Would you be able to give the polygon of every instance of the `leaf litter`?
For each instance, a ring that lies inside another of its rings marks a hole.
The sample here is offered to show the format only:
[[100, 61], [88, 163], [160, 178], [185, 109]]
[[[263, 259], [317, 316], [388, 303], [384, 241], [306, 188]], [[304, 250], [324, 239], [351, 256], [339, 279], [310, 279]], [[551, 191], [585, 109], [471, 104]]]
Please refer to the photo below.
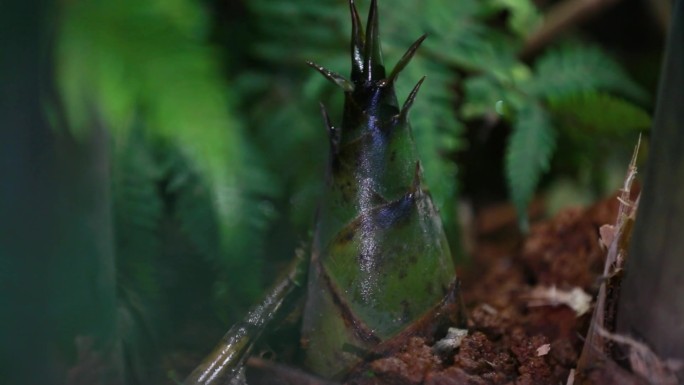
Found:
[[[429, 338], [410, 337], [400, 349], [387, 355], [369, 358], [345, 379], [347, 385], [474, 385], [495, 384], [518, 385], [597, 384], [614, 385], [677, 384], [671, 373], [683, 363], [660, 360], [644, 343], [613, 333], [615, 303], [638, 202], [639, 186], [634, 184], [636, 169], [633, 158], [622, 189], [615, 195], [584, 209], [566, 209], [550, 220], [533, 223], [528, 236], [524, 238], [515, 230], [514, 218], [507, 224], [477, 228], [473, 262], [461, 271], [463, 300], [468, 311], [467, 330], [451, 328]], [[616, 344], [626, 346], [632, 371], [626, 369], [610, 357]], [[491, 215], [485, 210], [477, 215]]]
[[[543, 385], [548, 384], [640, 384], [646, 382], [611, 361], [603, 367], [620, 374], [611, 378], [607, 376], [585, 377], [582, 365], [577, 369], [579, 356], [587, 351], [604, 351], [615, 343], [629, 344], [632, 369], [640, 376], [647, 374], [664, 384], [670, 384], [667, 370], [672, 364], [658, 360], [646, 346], [628, 337], [617, 336], [606, 329], [592, 326], [597, 322], [601, 325], [614, 322], [614, 316], [606, 314], [616, 307], [611, 302], [620, 279], [638, 203], [638, 187], [634, 185], [636, 169], [633, 157], [622, 189], [617, 194], [586, 209], [566, 209], [550, 220], [534, 224], [526, 240], [502, 226], [478, 232], [473, 265], [459, 274], [463, 279], [463, 296], [469, 312], [468, 331], [461, 331], [453, 349], [444, 348], [455, 335], [453, 330], [429, 340], [413, 341], [397, 356], [373, 361], [364, 369], [365, 377], [353, 376], [349, 384], [413, 384], [438, 385], [479, 384]], [[421, 357], [418, 362], [431, 362], [419, 366], [420, 376], [402, 374], [411, 361], [412, 357]], [[401, 371], [395, 371], [396, 362], [391, 359], [402, 361]], [[601, 344], [603, 350], [596, 350], [597, 343]], [[596, 363], [607, 362], [604, 357]]]

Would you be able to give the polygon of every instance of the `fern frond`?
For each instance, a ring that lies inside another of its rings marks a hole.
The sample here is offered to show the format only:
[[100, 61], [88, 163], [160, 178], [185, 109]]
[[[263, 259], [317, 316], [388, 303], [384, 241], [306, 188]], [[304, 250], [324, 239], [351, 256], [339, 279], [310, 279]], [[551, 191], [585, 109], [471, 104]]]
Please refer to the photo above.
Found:
[[155, 271], [155, 263], [160, 253], [159, 227], [163, 213], [163, 202], [157, 191], [157, 184], [161, 177], [161, 170], [154, 160], [140, 137], [136, 134], [135, 138], [115, 146], [112, 170], [112, 192], [115, 244], [117, 259], [117, 270], [121, 283], [135, 290], [143, 298], [152, 299], [158, 297], [157, 275]]
[[[326, 57], [338, 57], [337, 63], [343, 58], [338, 48], [345, 47], [348, 36], [348, 26], [345, 19], [347, 14], [345, 2], [330, 0], [302, 0], [295, 3], [264, 0], [254, 0], [247, 3], [249, 9], [256, 17], [257, 23], [256, 28], [260, 36], [254, 50], [258, 57], [264, 59], [272, 64], [276, 63], [281, 68], [288, 66], [301, 66], [305, 60], [313, 60], [318, 62], [317, 58], [323, 53]], [[338, 69], [328, 62], [324, 62], [325, 67]], [[348, 57], [343, 61], [348, 63]]]
[[128, 140], [114, 146], [112, 165], [112, 194], [116, 260], [117, 269], [118, 330], [126, 358], [126, 373], [129, 383], [135, 384], [150, 382], [157, 360], [154, 353], [158, 347], [158, 335], [152, 331], [160, 329], [151, 326], [159, 323], [163, 299], [161, 277], [159, 270], [161, 251], [160, 229], [163, 213], [162, 197], [158, 194], [157, 185], [161, 177], [161, 169], [154, 160], [140, 131], [136, 129]]
[[513, 130], [507, 146], [505, 166], [510, 195], [513, 202], [517, 209], [521, 228], [526, 231], [528, 225], [527, 220], [527, 208], [532, 198], [541, 175], [549, 169], [550, 161], [556, 145], [556, 133], [551, 124], [550, 117], [540, 104], [530, 104], [518, 111], [513, 126]]
[[[306, 87], [296, 86], [285, 82], [281, 83], [267, 93], [259, 95], [260, 102], [250, 106], [249, 115], [253, 123], [255, 156], [265, 163], [264, 168], [270, 170], [268, 177], [269, 196], [289, 202], [280, 214], [289, 213], [291, 222], [297, 229], [299, 234], [304, 234], [309, 230], [323, 181], [320, 176], [324, 171], [327, 158], [323, 145], [326, 141], [326, 135], [319, 112], [315, 107], [318, 100], [328, 100], [320, 95], [305, 96]], [[310, 80], [323, 92], [333, 87], [318, 74], [314, 74], [316, 79]], [[339, 116], [339, 111], [331, 110], [333, 117]], [[292, 253], [288, 250], [283, 250], [284, 256]], [[281, 79], [270, 77], [271, 81], [277, 81]], [[306, 156], [293, 156], [306, 153]], [[305, 105], [308, 100], [311, 104]]]
[[582, 129], [592, 132], [612, 134], [619, 134], [636, 130], [647, 129], [651, 123], [651, 118], [647, 112], [634, 104], [615, 96], [599, 92], [584, 92], [586, 93], [575, 94], [559, 98], [552, 98], [548, 103], [555, 118], [563, 121], [563, 125], [572, 129]]
[[636, 101], [643, 102], [648, 100], [647, 93], [628, 76], [618, 63], [597, 47], [593, 46], [573, 44], [566, 44], [550, 50], [540, 57], [534, 67], [534, 76], [530, 82], [523, 87], [526, 92], [532, 95], [548, 99], [555, 98], [588, 91], [609, 91], [619, 93]]
[[452, 205], [450, 204], [458, 190], [457, 181], [457, 169], [456, 164], [446, 156], [460, 150], [461, 143], [459, 139], [462, 135], [463, 127], [456, 117], [454, 108], [455, 96], [450, 87], [455, 81], [455, 76], [443, 64], [432, 62], [429, 58], [417, 57], [403, 72], [404, 79], [396, 84], [398, 97], [401, 101], [409, 94], [411, 86], [417, 82], [423, 74], [428, 76], [412, 108], [410, 118], [412, 133], [421, 159], [424, 175], [435, 205], [441, 209], [440, 214], [445, 223], [452, 223], [455, 219]]
[[[215, 284], [214, 294], [216, 303], [221, 303], [219, 314], [223, 319], [229, 319], [245, 310], [260, 293], [262, 288], [261, 274], [262, 260], [261, 255], [263, 238], [265, 231], [263, 224], [269, 220], [267, 207], [260, 206], [252, 191], [228, 191], [221, 194], [232, 205], [236, 205], [239, 209], [232, 209], [231, 216], [237, 221], [229, 224], [222, 222], [221, 214], [217, 207], [220, 203], [215, 202], [211, 182], [184, 156], [171, 146], [167, 146], [159, 151], [165, 168], [166, 188], [163, 192], [172, 200], [171, 215], [180, 228], [183, 236], [187, 237], [192, 249], [215, 267], [218, 276], [239, 277], [235, 279], [220, 279]], [[247, 178], [241, 179], [247, 187], [263, 182], [255, 182]]]
[[511, 101], [516, 95], [507, 91], [497, 80], [488, 75], [481, 75], [467, 78], [463, 83], [465, 95], [464, 102], [461, 107], [460, 112], [461, 117], [466, 120], [472, 119], [494, 113], [496, 105], [499, 101], [505, 102], [508, 104], [516, 104]]
[[172, 198], [173, 205], [169, 208], [171, 217], [177, 222], [183, 233], [188, 239], [193, 249], [208, 260], [217, 261], [221, 256], [219, 221], [212, 200], [212, 195], [208, 185], [197, 171], [187, 160], [184, 156], [170, 146], [163, 146], [158, 151], [160, 155], [160, 161], [164, 166], [164, 178], [166, 182], [163, 193]]
[[[475, 0], [467, 0], [455, 2], [444, 0], [426, 0], [424, 1], [399, 1], [382, 10], [387, 30], [385, 39], [390, 47], [397, 45], [403, 48], [425, 32], [429, 36], [422, 48], [430, 57], [443, 63], [469, 70], [504, 70], [515, 58], [515, 53], [518, 42], [507, 35], [487, 26], [485, 22], [488, 3]], [[483, 68], [482, 63], [487, 63], [487, 67]]]
[[186, 0], [140, 4], [132, 0], [115, 1], [74, 2], [65, 8], [65, 20], [62, 25], [58, 59], [60, 86], [65, 101], [70, 127], [76, 135], [86, 135], [88, 131], [84, 118], [85, 107], [94, 105], [107, 122], [116, 141], [126, 141], [134, 116], [151, 137], [173, 143], [190, 159], [207, 179], [221, 222], [225, 224], [235, 223], [242, 206], [239, 201], [228, 197], [243, 193], [236, 170], [250, 167], [244, 161], [244, 149], [239, 120], [230, 111], [231, 102], [215, 50], [205, 43], [206, 16], [198, 5]]
[[521, 37], [525, 37], [536, 29], [542, 21], [542, 15], [533, 2], [529, 0], [493, 0], [491, 5], [496, 9], [509, 11], [508, 23], [509, 29]]

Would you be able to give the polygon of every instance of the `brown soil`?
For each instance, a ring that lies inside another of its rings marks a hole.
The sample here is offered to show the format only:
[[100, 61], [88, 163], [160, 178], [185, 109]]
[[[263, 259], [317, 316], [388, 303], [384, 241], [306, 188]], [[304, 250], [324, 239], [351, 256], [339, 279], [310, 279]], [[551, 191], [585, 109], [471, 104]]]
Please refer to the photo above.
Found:
[[[428, 338], [411, 337], [398, 341], [393, 354], [375, 354], [376, 358], [360, 364], [347, 378], [346, 385], [483, 385], [497, 384], [518, 385], [597, 385], [645, 385], [644, 381], [605, 356], [594, 354], [591, 365], [575, 377], [574, 373], [592, 315], [593, 305], [602, 279], [605, 251], [599, 242], [599, 227], [615, 223], [619, 202], [614, 196], [586, 209], [567, 209], [550, 220], [536, 221], [525, 238], [518, 232], [514, 212], [509, 205], [489, 207], [478, 214], [472, 228], [476, 229], [472, 261], [458, 273], [462, 283], [461, 292], [467, 314], [467, 335], [461, 341], [459, 347], [447, 351], [434, 349], [436, 342], [445, 337], [446, 330]], [[248, 361], [249, 384], [290, 385], [341, 385], [337, 382], [320, 379], [303, 371], [257, 354]], [[296, 344], [287, 338], [279, 343], [271, 339], [270, 348], [262, 351], [281, 352], [285, 362], [296, 362]], [[562, 295], [584, 292], [584, 301], [573, 307]], [[296, 334], [298, 322], [291, 322], [288, 334]], [[532, 212], [541, 213], [538, 205]], [[282, 334], [280, 328], [274, 335]]]
[[479, 215], [478, 231], [473, 264], [459, 273], [463, 283], [462, 295], [468, 312], [468, 335], [463, 339], [459, 348], [449, 353], [436, 354], [431, 347], [435, 342], [413, 337], [400, 352], [368, 363], [353, 374], [347, 383], [355, 385], [403, 385], [510, 384], [523, 385], [566, 384], [571, 370], [576, 364], [591, 315], [591, 309], [579, 316], [571, 307], [539, 297], [540, 293], [568, 292], [578, 287], [593, 298], [597, 292], [605, 254], [599, 244], [599, 227], [604, 224], [614, 223], [619, 203], [614, 197], [601, 202], [586, 210], [576, 209], [565, 210], [551, 220], [537, 223], [524, 240], [516, 231], [513, 218], [509, 221], [492, 221], [491, 218], [506, 216], [507, 208], [491, 208]]

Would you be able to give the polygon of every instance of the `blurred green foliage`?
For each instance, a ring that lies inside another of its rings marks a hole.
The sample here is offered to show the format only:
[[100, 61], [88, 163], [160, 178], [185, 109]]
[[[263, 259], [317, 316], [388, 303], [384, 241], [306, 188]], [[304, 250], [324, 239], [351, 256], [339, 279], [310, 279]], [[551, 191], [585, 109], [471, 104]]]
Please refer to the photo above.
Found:
[[[57, 72], [69, 130], [78, 136], [89, 135], [87, 112], [94, 108], [112, 136], [112, 183], [122, 340], [129, 351], [132, 376], [142, 381], [149, 377], [154, 348], [144, 355], [146, 340], [163, 340], [183, 326], [176, 316], [189, 306], [179, 300], [209, 305], [184, 317], [216, 317], [229, 325], [258, 296], [275, 266], [290, 257], [298, 241], [306, 241], [324, 177], [328, 146], [317, 102], [325, 102], [335, 122], [341, 115], [342, 98], [330, 84], [303, 63], [310, 59], [343, 74], [349, 67], [349, 37], [348, 6], [345, 0], [253, 0], [232, 4], [234, 16], [219, 18], [214, 3], [184, 0], [114, 1], [97, 0], [62, 2]], [[557, 149], [568, 145], [558, 137], [569, 137], [577, 152], [590, 142], [648, 128], [651, 120], [643, 108], [650, 98], [604, 50], [587, 43], [561, 41], [529, 62], [518, 58], [526, 39], [544, 20], [531, 0], [396, 0], [379, 2], [385, 59], [391, 67], [413, 40], [428, 32], [428, 39], [396, 85], [401, 100], [422, 75], [428, 76], [412, 111], [411, 120], [426, 179], [452, 240], [456, 244], [457, 152], [468, 150], [462, 135], [472, 121], [496, 118], [512, 128], [503, 162], [511, 197], [525, 226], [525, 211]], [[199, 281], [211, 289], [191, 292]], [[367, 9], [368, 1], [358, 1], [359, 9]], [[596, 150], [590, 154], [598, 160], [603, 155]]]

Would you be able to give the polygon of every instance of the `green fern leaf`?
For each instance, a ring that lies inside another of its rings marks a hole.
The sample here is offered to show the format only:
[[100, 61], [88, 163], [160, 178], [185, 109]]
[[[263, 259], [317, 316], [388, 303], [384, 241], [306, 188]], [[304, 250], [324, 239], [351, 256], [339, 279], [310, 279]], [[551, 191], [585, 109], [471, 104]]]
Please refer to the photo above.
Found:
[[496, 104], [500, 101], [504, 101], [508, 104], [511, 104], [510, 99], [517, 96], [509, 92], [497, 81], [493, 77], [486, 75], [468, 77], [463, 84], [465, 92], [465, 99], [460, 111], [461, 117], [468, 120], [495, 113], [496, 109]]
[[543, 107], [538, 104], [530, 104], [521, 109], [518, 113], [513, 125], [513, 130], [507, 146], [505, 165], [510, 194], [513, 202], [517, 209], [521, 228], [526, 231], [528, 225], [527, 220], [527, 208], [533, 196], [541, 175], [548, 170], [550, 162], [556, 143], [556, 133], [551, 124], [550, 117]]
[[[281, 70], [288, 66], [304, 68], [304, 60], [315, 60], [323, 53], [330, 53], [325, 57], [336, 56], [340, 61], [343, 57], [336, 48], [342, 48], [348, 36], [344, 18], [346, 15], [344, 2], [329, 0], [303, 0], [296, 2], [287, 2], [267, 0], [255, 0], [247, 2], [247, 7], [255, 16], [259, 37], [255, 46], [255, 54], [270, 64], [277, 63]], [[326, 62], [326, 67], [331, 68], [330, 64]]]
[[542, 16], [534, 3], [529, 0], [493, 0], [493, 5], [496, 9], [507, 10], [510, 14], [508, 18], [508, 24], [510, 30], [522, 37], [526, 37], [537, 28], [542, 21]]
[[[447, 64], [470, 70], [503, 71], [515, 62], [517, 47], [521, 44], [518, 40], [487, 26], [485, 22], [489, 8], [486, 2], [475, 0], [450, 1], [446, 0], [427, 0], [423, 1], [400, 1], [393, 3], [385, 9], [381, 9], [384, 25], [387, 26], [386, 39], [389, 47], [396, 46], [404, 47], [417, 37], [427, 32], [429, 36], [422, 48], [429, 53], [430, 57]], [[487, 68], [483, 68], [482, 63], [487, 63]]]
[[589, 91], [610, 91], [618, 93], [637, 101], [643, 102], [648, 100], [647, 93], [628, 76], [619, 64], [597, 47], [574, 44], [567, 44], [548, 51], [537, 61], [534, 70], [534, 77], [522, 87], [528, 94], [548, 99]]
[[[229, 320], [242, 312], [259, 296], [262, 289], [261, 273], [262, 263], [262, 248], [265, 225], [271, 218], [268, 206], [262, 204], [254, 197], [255, 191], [226, 192], [225, 199], [235, 200], [240, 209], [231, 213], [236, 222], [228, 224], [222, 222], [221, 213], [217, 210], [211, 183], [206, 178], [187, 158], [171, 145], [160, 150], [168, 181], [164, 192], [173, 202], [171, 215], [180, 228], [182, 235], [187, 238], [192, 250], [216, 268], [218, 276], [238, 277], [231, 279], [219, 279], [214, 285], [214, 302], [219, 304], [217, 312], [222, 319]], [[248, 186], [263, 184], [263, 181], [252, 181], [258, 174], [240, 179]]]
[[499, 77], [492, 74], [486, 74], [467, 78], [464, 82], [465, 98], [460, 110], [461, 117], [467, 120], [497, 113], [507, 119], [510, 119], [510, 111], [515, 111], [522, 108], [526, 104], [534, 102], [534, 99], [518, 90], [514, 85], [529, 78], [528, 68], [521, 64], [512, 68], [509, 73]]
[[78, 137], [89, 133], [85, 110], [94, 107], [99, 111], [117, 142], [125, 142], [135, 119], [140, 122], [150, 136], [173, 143], [190, 159], [207, 179], [222, 223], [228, 226], [236, 221], [243, 207], [238, 197], [243, 193], [236, 170], [249, 167], [244, 161], [243, 142], [239, 121], [230, 112], [231, 102], [216, 53], [205, 41], [208, 21], [198, 5], [186, 0], [140, 3], [130, 0], [111, 2], [99, 0], [90, 2], [76, 2], [65, 8], [58, 53], [60, 88], [65, 101], [69, 127]]
[[596, 92], [587, 92], [585, 93], [569, 95], [565, 97], [553, 98], [549, 101], [549, 105], [555, 117], [564, 122], [563, 126], [567, 126], [572, 129], [582, 129], [592, 132], [600, 132], [614, 134], [618, 134], [636, 130], [641, 130], [649, 127], [651, 123], [651, 118], [645, 110], [621, 98], [604, 93]]
[[163, 215], [163, 198], [158, 194], [157, 185], [161, 177], [161, 169], [154, 159], [140, 131], [136, 128], [128, 140], [114, 146], [112, 165], [112, 195], [117, 277], [118, 323], [119, 336], [127, 357], [126, 366], [126, 373], [132, 383], [148, 383], [157, 363], [156, 349], [160, 341], [155, 331], [160, 331], [159, 322], [163, 317], [161, 313], [163, 298], [161, 276], [159, 270], [161, 251], [160, 227]]
[[404, 69], [405, 80], [396, 83], [397, 91], [400, 98], [407, 96], [410, 91], [410, 87], [414, 84], [425, 74], [429, 74], [420, 90], [420, 97], [416, 99], [410, 116], [413, 137], [420, 155], [425, 178], [435, 204], [441, 210], [440, 214], [444, 222], [451, 223], [455, 220], [453, 207], [449, 205], [457, 191], [457, 168], [455, 163], [445, 156], [460, 149], [463, 127], [456, 118], [453, 106], [455, 102], [455, 97], [449, 86], [454, 81], [454, 77], [443, 64], [432, 62], [428, 59], [417, 57], [412, 61], [411, 65]]
[[112, 170], [112, 188], [113, 214], [117, 260], [117, 269], [120, 279], [119, 283], [128, 286], [145, 299], [155, 299], [159, 294], [154, 263], [160, 252], [159, 228], [163, 212], [163, 202], [157, 191], [157, 184], [161, 175], [161, 170], [152, 158], [140, 135], [135, 135], [125, 142], [115, 146]]

